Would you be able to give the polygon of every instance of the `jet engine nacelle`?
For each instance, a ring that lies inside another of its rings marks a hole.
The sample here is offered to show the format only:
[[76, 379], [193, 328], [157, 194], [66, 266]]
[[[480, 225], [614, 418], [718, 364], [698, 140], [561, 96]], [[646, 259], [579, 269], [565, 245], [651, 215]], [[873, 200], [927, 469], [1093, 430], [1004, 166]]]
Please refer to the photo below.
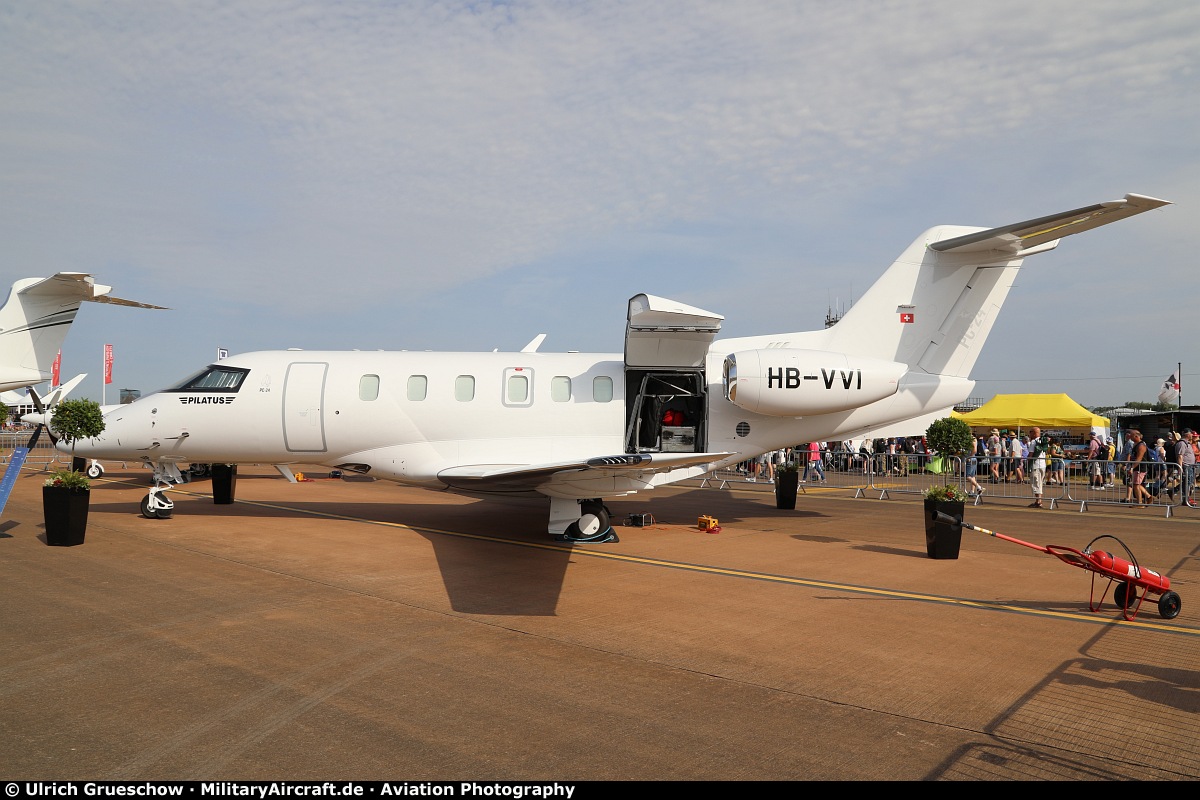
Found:
[[796, 417], [832, 413], [855, 408], [889, 397], [897, 392], [901, 378], [907, 371], [907, 365], [897, 362], [850, 356], [843, 353], [802, 349], [779, 348], [737, 352], [726, 357], [724, 367], [724, 388], [726, 398], [735, 405], [748, 411], [769, 416]]

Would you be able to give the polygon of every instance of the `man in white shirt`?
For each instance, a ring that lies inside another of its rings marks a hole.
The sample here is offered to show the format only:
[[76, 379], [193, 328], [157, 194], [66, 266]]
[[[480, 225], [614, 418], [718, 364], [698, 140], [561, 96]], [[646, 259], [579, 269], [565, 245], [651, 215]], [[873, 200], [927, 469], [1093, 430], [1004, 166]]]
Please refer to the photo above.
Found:
[[1034, 502], [1029, 505], [1033, 508], [1043, 508], [1042, 497], [1047, 465], [1046, 456], [1050, 444], [1049, 437], [1043, 436], [1039, 427], [1035, 426], [1030, 431], [1030, 438], [1028, 444], [1028, 454], [1031, 486], [1034, 498]]

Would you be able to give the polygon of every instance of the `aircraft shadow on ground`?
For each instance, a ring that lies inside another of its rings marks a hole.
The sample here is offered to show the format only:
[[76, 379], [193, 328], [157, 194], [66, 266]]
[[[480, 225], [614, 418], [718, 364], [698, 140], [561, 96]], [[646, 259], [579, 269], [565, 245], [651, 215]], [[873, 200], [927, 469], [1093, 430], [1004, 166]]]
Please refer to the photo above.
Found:
[[[543, 497], [493, 497], [472, 502], [438, 503], [396, 502], [382, 482], [377, 496], [362, 502], [297, 500], [282, 490], [276, 498], [255, 500], [240, 499], [232, 504], [214, 504], [209, 483], [203, 479], [179, 485], [170, 495], [175, 503], [174, 518], [212, 517], [218, 519], [284, 518], [299, 515], [313, 518], [328, 517], [404, 527], [415, 531], [431, 544], [452, 609], [462, 613], [487, 615], [554, 616], [574, 547], [605, 548], [606, 544], [576, 544], [556, 541], [545, 531], [549, 504]], [[764, 499], [773, 506], [773, 498], [702, 489], [659, 495], [638, 495], [607, 501], [616, 535], [637, 530], [624, 525], [629, 515], [649, 514], [657, 526], [695, 528], [699, 514], [716, 513], [723, 527], [749, 519], [762, 520]], [[114, 490], [128, 491], [130, 482], [94, 482], [91, 509], [99, 513], [125, 513], [140, 517], [139, 499], [106, 499]], [[825, 513], [803, 510], [779, 511], [793, 519], [826, 517]], [[275, 475], [238, 477], [238, 481], [281, 480]], [[525, 548], [523, 553], [497, 552], [496, 546]], [[146, 520], [146, 525], [171, 525], [173, 520]]]
[[[302, 516], [313, 518], [327, 517], [409, 529], [426, 539], [432, 547], [451, 606], [461, 614], [554, 616], [573, 545], [554, 541], [546, 532], [546, 505], [534, 499], [526, 503], [510, 499], [459, 504], [391, 502], [384, 496], [374, 502], [267, 500], [246, 501], [217, 505], [208, 495], [183, 493], [203, 491], [186, 485], [173, 495], [175, 510], [171, 519], [144, 521], [148, 525], [171, 525], [180, 518], [254, 519]], [[93, 494], [92, 512], [141, 515], [137, 502], [104, 500]], [[497, 553], [497, 545], [507, 548], [515, 546], [527, 549], [518, 555]]]

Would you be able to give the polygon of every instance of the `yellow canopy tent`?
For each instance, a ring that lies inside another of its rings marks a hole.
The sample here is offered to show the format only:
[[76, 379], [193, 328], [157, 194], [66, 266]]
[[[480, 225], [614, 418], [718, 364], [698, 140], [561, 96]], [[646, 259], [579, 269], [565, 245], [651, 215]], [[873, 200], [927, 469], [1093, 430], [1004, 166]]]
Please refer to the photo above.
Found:
[[1109, 419], [1094, 414], [1074, 401], [1067, 394], [999, 394], [978, 409], [967, 413], [952, 412], [952, 416], [963, 420], [978, 433], [983, 433], [981, 429], [1002, 428], [1012, 430], [1026, 429], [1035, 425], [1045, 430], [1069, 430], [1073, 432], [1094, 431], [1102, 435], [1108, 435]]

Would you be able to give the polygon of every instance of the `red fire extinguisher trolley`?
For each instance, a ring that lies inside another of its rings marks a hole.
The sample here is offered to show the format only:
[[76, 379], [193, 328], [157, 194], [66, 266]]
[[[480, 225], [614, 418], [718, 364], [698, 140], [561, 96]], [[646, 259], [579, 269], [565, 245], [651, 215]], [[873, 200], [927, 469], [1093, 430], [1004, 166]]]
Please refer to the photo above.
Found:
[[[965, 522], [961, 518], [934, 511], [938, 520], [985, 534], [1053, 555], [1065, 563], [1092, 572], [1092, 587], [1089, 608], [1093, 613], [1100, 610], [1109, 587], [1117, 584], [1113, 590], [1113, 602], [1120, 607], [1125, 620], [1133, 621], [1147, 596], [1154, 595], [1159, 597], [1157, 604], [1161, 618], [1174, 619], [1181, 612], [1181, 597], [1170, 589], [1170, 578], [1140, 565], [1123, 542], [1111, 535], [1101, 535], [1092, 540], [1084, 550], [1055, 545], [1036, 545]], [[1104, 550], [1094, 549], [1095, 544], [1104, 539], [1111, 539], [1123, 549], [1127, 559]], [[1108, 582], [1100, 592], [1098, 600], [1096, 595], [1097, 575], [1108, 578]]]

